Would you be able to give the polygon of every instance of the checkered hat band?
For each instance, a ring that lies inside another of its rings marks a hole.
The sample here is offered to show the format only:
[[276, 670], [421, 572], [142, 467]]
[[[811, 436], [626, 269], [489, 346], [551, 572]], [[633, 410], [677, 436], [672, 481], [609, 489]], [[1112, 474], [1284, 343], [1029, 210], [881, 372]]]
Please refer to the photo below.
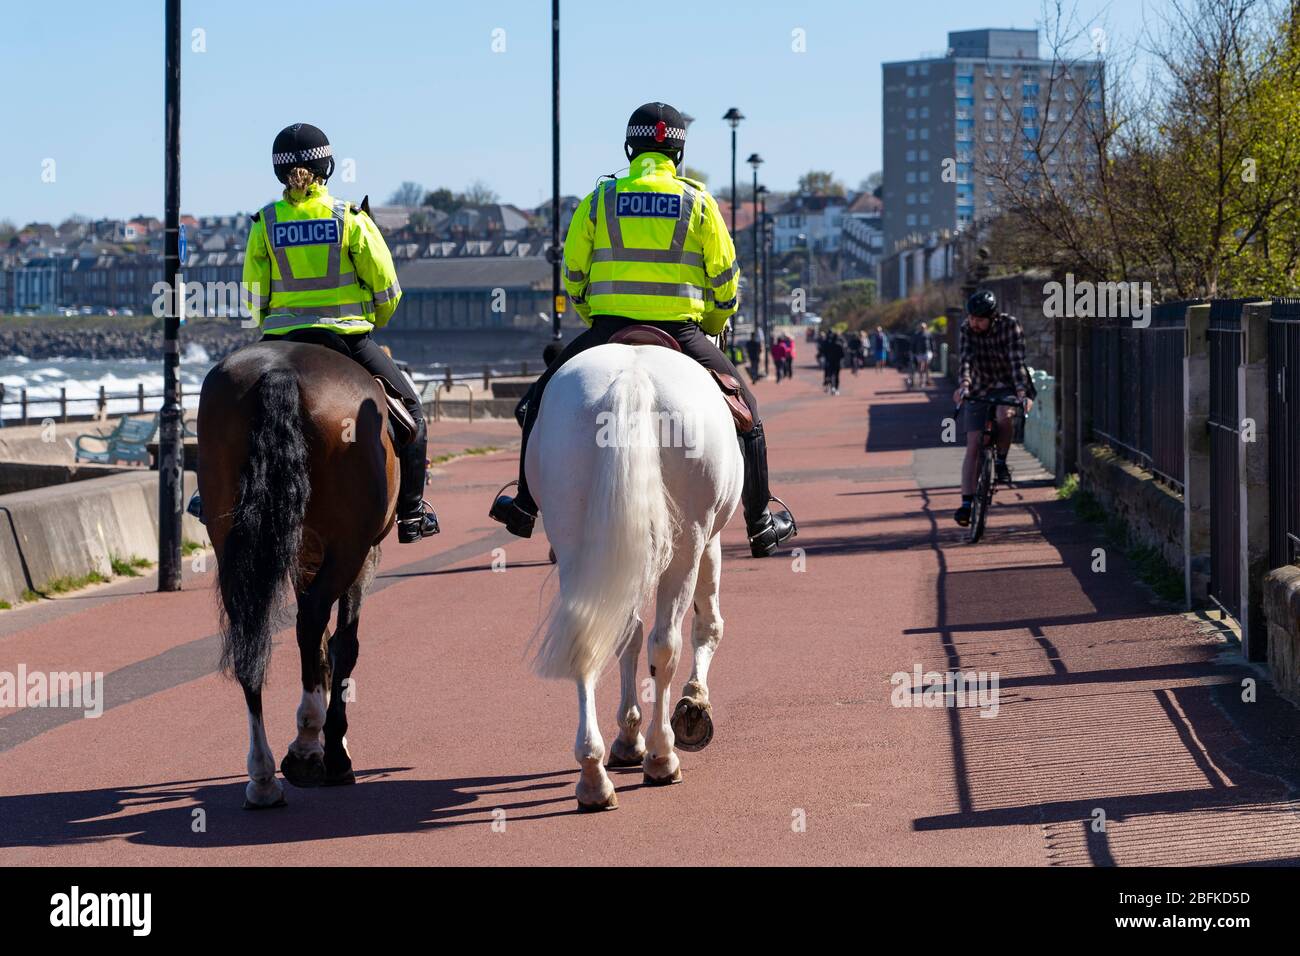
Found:
[[[626, 139], [646, 138], [653, 139], [656, 131], [654, 126], [640, 125], [632, 125], [627, 127]], [[680, 128], [666, 127], [666, 140], [685, 140], [686, 129]]]
[[333, 156], [331, 145], [325, 145], [298, 152], [273, 153], [273, 165], [287, 165], [308, 162]]

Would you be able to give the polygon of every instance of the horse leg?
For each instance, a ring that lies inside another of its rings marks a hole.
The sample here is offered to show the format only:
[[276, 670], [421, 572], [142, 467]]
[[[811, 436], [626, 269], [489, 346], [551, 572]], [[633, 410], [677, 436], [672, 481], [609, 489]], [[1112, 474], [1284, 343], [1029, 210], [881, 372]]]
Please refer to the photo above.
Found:
[[636, 616], [630, 638], [620, 658], [620, 698], [617, 715], [620, 732], [612, 744], [610, 750], [609, 767], [631, 767], [641, 765], [645, 755], [645, 742], [640, 730], [642, 716], [637, 699], [637, 668], [643, 631], [642, 621]]
[[723, 634], [723, 622], [719, 605], [721, 566], [721, 537], [717, 533], [704, 548], [693, 599], [694, 616], [692, 628], [694, 659], [692, 675], [683, 688], [683, 695], [676, 705], [671, 722], [677, 746], [686, 751], [700, 751], [712, 740], [713, 732], [707, 678], [710, 663]]
[[261, 688], [243, 685], [248, 712], [250, 744], [247, 765], [249, 781], [246, 787], [244, 808], [255, 810], [285, 806], [282, 785], [276, 777], [274, 757], [267, 741], [263, 720]]
[[580, 812], [616, 809], [618, 805], [617, 796], [603, 765], [604, 745], [598, 726], [595, 702], [595, 676], [583, 675], [577, 679], [579, 707], [579, 723], [575, 747], [575, 756], [581, 768], [576, 794]]
[[356, 783], [346, 737], [348, 726], [346, 711], [346, 691], [343, 685], [349, 678], [355, 666], [359, 650], [358, 632], [360, 604], [377, 570], [381, 550], [377, 545], [371, 549], [360, 575], [340, 600], [336, 630], [329, 642], [329, 659], [332, 678], [330, 699], [324, 727], [325, 785], [339, 785]]
[[331, 586], [329, 569], [323, 565], [308, 588], [298, 597], [297, 640], [301, 657], [302, 695], [296, 718], [297, 735], [281, 763], [281, 771], [290, 782], [299, 787], [319, 787], [325, 780], [324, 749], [320, 740], [326, 717], [330, 664], [325, 652], [325, 641], [330, 615], [337, 593]]
[[655, 685], [655, 699], [646, 755], [643, 762], [644, 780], [649, 786], [675, 783], [681, 780], [680, 761], [674, 749], [674, 733], [671, 727], [666, 703], [669, 699], [672, 680], [679, 660], [682, 641], [682, 624], [695, 586], [699, 557], [698, 553], [674, 561], [662, 579], [657, 604], [655, 625], [648, 639], [648, 656]]

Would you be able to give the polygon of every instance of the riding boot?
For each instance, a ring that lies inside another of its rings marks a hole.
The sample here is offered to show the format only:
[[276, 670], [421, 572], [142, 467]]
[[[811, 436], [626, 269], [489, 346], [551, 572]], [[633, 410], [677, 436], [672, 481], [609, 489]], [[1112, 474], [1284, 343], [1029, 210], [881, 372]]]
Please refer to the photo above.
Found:
[[522, 538], [530, 538], [535, 526], [538, 508], [527, 488], [523, 465], [524, 453], [521, 447], [521, 464], [516, 493], [513, 497], [501, 494], [496, 497], [489, 511], [489, 517], [505, 525], [512, 534]]
[[437, 516], [422, 498], [427, 472], [427, 432], [422, 418], [417, 418], [418, 426], [417, 434], [405, 445], [398, 450], [400, 483], [397, 507], [398, 538], [401, 543], [411, 543], [440, 532]]
[[771, 513], [766, 507], [772, 499], [769, 488], [766, 444], [762, 423], [757, 421], [752, 430], [741, 436], [744, 456], [744, 476], [743, 505], [752, 557], [764, 557], [773, 554], [778, 546], [798, 533], [795, 520], [789, 509]]

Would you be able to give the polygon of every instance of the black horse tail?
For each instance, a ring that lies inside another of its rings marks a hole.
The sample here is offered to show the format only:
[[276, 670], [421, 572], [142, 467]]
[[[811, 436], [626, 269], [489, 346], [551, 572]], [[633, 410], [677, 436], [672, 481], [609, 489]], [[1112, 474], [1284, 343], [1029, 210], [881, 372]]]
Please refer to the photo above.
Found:
[[300, 389], [296, 373], [289, 368], [271, 368], [262, 375], [256, 388], [248, 442], [248, 454], [241, 471], [232, 521], [219, 569], [223, 625], [222, 668], [248, 689], [261, 689], [269, 660], [275, 613], [286, 584], [297, 581], [303, 522], [310, 491], [308, 454], [302, 426]]

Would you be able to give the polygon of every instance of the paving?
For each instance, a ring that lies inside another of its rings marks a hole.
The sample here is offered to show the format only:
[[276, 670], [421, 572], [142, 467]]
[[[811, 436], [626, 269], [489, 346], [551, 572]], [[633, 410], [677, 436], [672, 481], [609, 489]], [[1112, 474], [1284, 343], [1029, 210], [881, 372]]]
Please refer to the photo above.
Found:
[[[576, 697], [570, 684], [537, 680], [528, 669], [528, 640], [555, 584], [544, 535], [515, 540], [485, 516], [493, 492], [516, 473], [518, 432], [512, 421], [431, 424], [434, 457], [497, 448], [440, 462], [429, 490], [445, 532], [419, 545], [387, 544], [381, 573], [361, 612], [361, 650], [348, 736], [360, 783], [347, 788], [286, 789], [288, 807], [264, 814], [243, 811], [246, 717], [239, 688], [217, 673], [217, 620], [211, 554], [190, 559], [182, 593], [158, 594], [147, 575], [0, 614], [0, 672], [103, 671], [103, 716], [43, 707], [0, 711], [0, 864], [661, 864], [1110, 865], [1299, 862], [1300, 712], [1274, 694], [1263, 670], [1244, 663], [1230, 632], [1212, 620], [1160, 604], [1093, 526], [1081, 522], [1029, 455], [1013, 453], [1017, 486], [998, 492], [984, 541], [972, 547], [952, 522], [960, 451], [941, 440], [951, 400], [939, 391], [909, 391], [896, 371], [844, 372], [841, 396], [823, 395], [816, 369], [800, 368], [791, 382], [757, 384], [772, 451], [773, 486], [800, 517], [797, 549], [766, 560], [750, 559], [739, 521], [726, 530], [722, 598], [727, 630], [710, 675], [717, 735], [703, 752], [682, 754], [683, 783], [647, 789], [638, 770], [613, 771], [621, 808], [597, 816], [574, 812]], [[298, 695], [298, 649], [289, 631], [279, 634], [265, 699], [269, 737], [278, 759], [291, 738]], [[901, 675], [982, 674], [978, 694], [909, 687]], [[598, 689], [605, 740], [613, 735], [617, 674], [609, 670]]]

